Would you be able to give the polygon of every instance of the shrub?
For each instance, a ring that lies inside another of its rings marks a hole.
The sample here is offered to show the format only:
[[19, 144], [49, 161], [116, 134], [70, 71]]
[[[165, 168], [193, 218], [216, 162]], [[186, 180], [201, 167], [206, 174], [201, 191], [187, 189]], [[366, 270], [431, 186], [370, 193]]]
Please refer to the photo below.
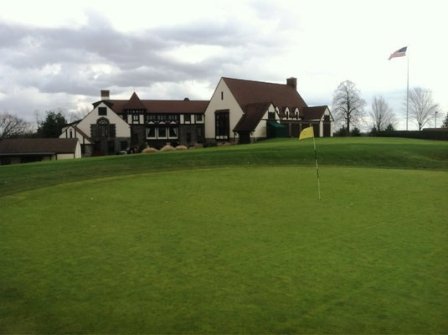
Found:
[[141, 151], [141, 152], [146, 154], [150, 153], [154, 153], [158, 151], [156, 148], [148, 147], [146, 147], [146, 148]]
[[172, 144], [167, 143], [165, 146], [160, 149], [160, 151], [173, 151], [176, 149], [172, 146], [170, 145]]

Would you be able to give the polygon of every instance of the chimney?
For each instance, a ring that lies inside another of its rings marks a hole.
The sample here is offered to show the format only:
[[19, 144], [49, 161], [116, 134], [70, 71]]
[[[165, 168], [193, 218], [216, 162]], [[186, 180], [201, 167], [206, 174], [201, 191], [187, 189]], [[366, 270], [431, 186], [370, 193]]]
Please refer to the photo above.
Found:
[[109, 100], [110, 98], [110, 91], [108, 90], [101, 90], [101, 100]]
[[286, 82], [288, 86], [292, 87], [295, 90], [297, 90], [297, 78], [293, 77], [289, 77], [291, 78], [287, 78]]

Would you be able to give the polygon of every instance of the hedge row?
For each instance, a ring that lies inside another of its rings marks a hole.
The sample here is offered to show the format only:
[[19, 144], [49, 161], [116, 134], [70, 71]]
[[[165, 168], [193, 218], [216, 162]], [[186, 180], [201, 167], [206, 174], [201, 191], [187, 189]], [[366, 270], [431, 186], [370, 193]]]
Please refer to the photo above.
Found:
[[397, 131], [379, 132], [375, 134], [375, 136], [386, 137], [394, 137], [411, 138], [420, 139], [443, 140], [448, 140], [448, 128], [439, 128], [435, 129], [425, 129], [421, 131]]

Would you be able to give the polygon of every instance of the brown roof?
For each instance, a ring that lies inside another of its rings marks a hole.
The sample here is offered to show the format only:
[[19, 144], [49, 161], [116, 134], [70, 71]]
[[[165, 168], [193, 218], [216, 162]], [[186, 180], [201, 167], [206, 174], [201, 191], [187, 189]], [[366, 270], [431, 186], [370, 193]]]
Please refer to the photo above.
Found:
[[305, 102], [296, 89], [288, 85], [256, 81], [236, 79], [223, 77], [224, 81], [231, 91], [240, 106], [244, 106], [255, 103], [262, 103], [271, 102], [278, 107], [297, 107], [302, 108], [307, 106]]
[[128, 102], [123, 105], [124, 110], [125, 109], [140, 110], [145, 110], [146, 108], [140, 99], [135, 92], [134, 92]]
[[247, 131], [252, 132], [256, 127], [268, 109], [271, 103], [256, 103], [250, 104], [245, 106], [243, 110], [244, 110], [244, 114], [240, 119], [233, 130], [234, 132]]
[[328, 107], [329, 106], [324, 105], [323, 106], [319, 106], [307, 107], [300, 110], [300, 117], [304, 120], [320, 120], [323, 116]]
[[4, 139], [0, 141], [0, 155], [27, 154], [49, 154], [70, 153], [74, 153], [77, 145], [78, 139], [70, 139], [48, 138], [21, 138], [17, 139]]
[[95, 108], [100, 102], [103, 102], [113, 109], [115, 113], [121, 114], [130, 109], [145, 110], [149, 113], [159, 113], [188, 114], [204, 114], [209, 102], [208, 100], [140, 100], [134, 92], [130, 99], [131, 100], [105, 100], [96, 102], [93, 104]]

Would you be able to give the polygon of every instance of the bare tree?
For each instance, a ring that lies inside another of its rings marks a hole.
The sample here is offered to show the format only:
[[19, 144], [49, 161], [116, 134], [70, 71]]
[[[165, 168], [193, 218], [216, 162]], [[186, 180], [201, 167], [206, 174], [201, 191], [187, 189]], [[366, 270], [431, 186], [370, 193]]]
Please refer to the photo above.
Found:
[[357, 125], [361, 122], [364, 115], [364, 107], [366, 103], [360, 96], [360, 91], [356, 87], [354, 83], [348, 80], [347, 81], [341, 82], [337, 88], [334, 93], [333, 102], [333, 113], [337, 121], [344, 122], [346, 127], [347, 133], [350, 133], [350, 125], [352, 124]]
[[379, 97], [374, 97], [372, 104], [372, 109], [370, 115], [373, 121], [375, 129], [378, 131], [385, 131], [386, 127], [390, 125], [394, 126], [396, 120], [395, 115], [382, 96], [377, 96]]
[[439, 108], [438, 104], [434, 104], [432, 97], [432, 92], [429, 90], [417, 87], [409, 91], [409, 116], [415, 119], [418, 125], [419, 130], [421, 130]]
[[0, 113], [0, 139], [5, 138], [20, 136], [27, 134], [30, 130], [30, 127], [29, 123], [11, 114], [7, 113]]

